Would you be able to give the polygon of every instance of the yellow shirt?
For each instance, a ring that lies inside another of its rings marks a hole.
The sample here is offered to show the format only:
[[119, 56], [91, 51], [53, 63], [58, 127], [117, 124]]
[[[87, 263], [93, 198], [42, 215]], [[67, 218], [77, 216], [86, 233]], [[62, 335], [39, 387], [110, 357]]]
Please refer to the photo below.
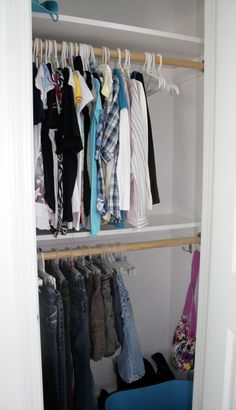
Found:
[[79, 79], [76, 73], [73, 73], [74, 87], [74, 93], [75, 103], [76, 109], [79, 106], [82, 100], [82, 92], [80, 84]]

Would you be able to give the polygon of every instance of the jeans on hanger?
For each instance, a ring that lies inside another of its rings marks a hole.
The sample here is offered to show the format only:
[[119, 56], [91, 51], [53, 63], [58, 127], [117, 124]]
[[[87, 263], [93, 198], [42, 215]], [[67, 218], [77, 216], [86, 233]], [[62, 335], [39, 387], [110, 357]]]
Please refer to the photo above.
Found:
[[69, 284], [70, 288], [70, 304], [71, 308], [70, 312], [71, 334], [71, 345], [74, 364], [75, 384], [75, 393], [74, 398], [75, 410], [97, 410], [98, 406], [95, 387], [92, 373], [90, 367], [90, 353], [91, 349], [90, 345], [89, 322], [88, 304], [85, 286], [83, 277], [74, 280], [70, 280]]
[[120, 298], [121, 310], [122, 317], [123, 321], [123, 329], [124, 337], [121, 351], [120, 355], [116, 358], [116, 363], [119, 374], [122, 379], [128, 383], [130, 383], [144, 376], [145, 371], [144, 364], [142, 356], [137, 332], [134, 320], [132, 308], [129, 297], [127, 289], [125, 287], [124, 281], [121, 273], [117, 272], [115, 276], [117, 280], [118, 289]]
[[122, 316], [121, 301], [120, 299], [118, 286], [117, 281], [116, 274], [115, 272], [112, 276], [111, 281], [111, 291], [113, 303], [114, 316], [115, 320], [115, 326], [117, 335], [120, 345], [124, 344], [123, 343], [124, 338], [123, 325]]
[[90, 275], [84, 276], [85, 281], [86, 293], [87, 293], [88, 305], [89, 313], [91, 308], [91, 303], [93, 291], [94, 284], [93, 277], [93, 273], [88, 274]]
[[75, 385], [74, 388], [74, 410], [98, 410], [98, 406], [95, 387], [93, 377], [90, 366], [90, 355], [91, 349], [90, 345], [89, 322], [88, 302], [87, 297], [84, 279], [74, 268], [71, 268], [66, 262], [61, 264], [62, 271], [67, 278], [69, 283], [70, 303], [70, 324], [71, 348], [73, 360]]
[[67, 391], [66, 368], [65, 349], [65, 343], [64, 320], [64, 311], [62, 299], [60, 292], [56, 292], [56, 297], [58, 312], [58, 318], [57, 339], [59, 351], [59, 370], [60, 392], [60, 409], [63, 410], [68, 410]]
[[101, 291], [101, 273], [96, 273], [93, 275], [94, 289], [91, 300], [90, 320], [91, 348], [91, 358], [95, 361], [101, 360], [104, 355], [105, 355], [106, 351], [106, 345], [105, 322], [105, 316], [104, 305], [102, 296]]
[[52, 284], [48, 282], [46, 286], [45, 283], [40, 289], [39, 297], [40, 311], [40, 325], [41, 335], [42, 357], [43, 380], [44, 396], [44, 410], [62, 410], [67, 409], [66, 405], [67, 403], [65, 399], [66, 387], [63, 369], [65, 365], [64, 361], [65, 357], [63, 317], [63, 308], [60, 293], [56, 290]]
[[113, 355], [120, 345], [117, 336], [115, 327], [115, 323], [113, 307], [113, 303], [111, 294], [111, 290], [110, 281], [111, 275], [104, 269], [102, 269], [101, 280], [101, 291], [103, 299], [105, 314], [105, 321], [106, 343], [106, 349], [105, 358]]
[[71, 350], [70, 329], [70, 308], [69, 287], [68, 280], [64, 280], [61, 285], [61, 295], [63, 303], [64, 311], [64, 320], [65, 342], [65, 364], [66, 370], [67, 390], [67, 394], [68, 410], [73, 410], [73, 389], [74, 383], [73, 366]]
[[61, 373], [66, 375], [67, 399], [67, 406], [68, 410], [73, 410], [73, 367], [71, 351], [70, 334], [70, 311], [69, 288], [68, 282], [65, 278], [59, 267], [59, 263], [53, 260], [54, 261], [45, 261], [45, 266], [47, 273], [48, 273], [56, 278], [57, 285], [57, 289], [60, 291], [63, 305], [64, 315], [64, 330], [65, 352], [65, 371], [63, 368]]

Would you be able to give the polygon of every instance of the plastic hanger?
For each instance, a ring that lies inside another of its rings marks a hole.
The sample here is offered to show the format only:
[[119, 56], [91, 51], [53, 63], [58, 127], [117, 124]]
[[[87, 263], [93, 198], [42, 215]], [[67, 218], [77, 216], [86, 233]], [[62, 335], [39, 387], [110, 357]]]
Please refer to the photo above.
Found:
[[38, 270], [42, 272], [45, 272], [45, 263], [42, 250], [40, 247], [38, 250], [38, 256], [37, 260], [38, 264]]
[[56, 71], [59, 67], [58, 54], [57, 43], [54, 39], [53, 44], [53, 60], [54, 68]]
[[47, 281], [51, 283], [56, 291], [56, 281], [54, 277], [46, 273], [45, 268], [45, 263], [42, 250], [40, 249], [38, 249], [38, 260], [37, 258], [38, 264], [38, 273], [41, 277], [41, 279], [47, 283]]
[[90, 49], [90, 61], [93, 65], [95, 67], [97, 65], [95, 55], [93, 46], [90, 45], [89, 47]]
[[61, 64], [62, 68], [65, 68], [67, 65], [67, 60], [68, 50], [68, 46], [67, 42], [63, 41], [62, 44], [61, 60]]
[[127, 76], [128, 77], [130, 77], [130, 51], [127, 49], [123, 50], [125, 51], [125, 60], [123, 65], [123, 69]]
[[[152, 56], [151, 71], [150, 69], [149, 75], [153, 76], [159, 82], [155, 85], [157, 85], [157, 89], [154, 85], [153, 89], [148, 90], [147, 94], [148, 96], [152, 95], [159, 90], [167, 90], [171, 95], [175, 94], [179, 95], [179, 89], [177, 85], [175, 85], [171, 79], [165, 79], [161, 70], [163, 62], [163, 59], [161, 54], [159, 54], [155, 55], [153, 52]], [[159, 65], [157, 69], [156, 67], [156, 59], [157, 55], [159, 58]]]
[[35, 64], [38, 69], [38, 59], [39, 39], [37, 38], [35, 38], [34, 42], [34, 46], [32, 55], [33, 63], [35, 63]]
[[165, 84], [164, 79], [161, 73], [162, 59], [162, 55], [158, 54], [160, 61], [158, 68], [156, 68], [156, 56], [153, 52], [153, 54], [149, 53], [145, 53], [145, 62], [143, 68], [143, 74], [145, 85], [146, 92], [148, 96], [149, 96], [155, 93], [161, 88], [163, 88]]
[[121, 268], [122, 268], [124, 273], [132, 274], [134, 275], [136, 274], [136, 270], [135, 266], [128, 261], [126, 249], [124, 242], [119, 244], [120, 248], [120, 252], [119, 250], [116, 257], [116, 260], [119, 264]]
[[120, 48], [117, 48], [118, 58], [117, 59], [117, 63], [116, 61], [117, 68], [122, 69], [121, 55], [121, 51]]
[[71, 66], [72, 70], [74, 70], [74, 65], [73, 61], [74, 55], [74, 44], [71, 42], [69, 42], [69, 54], [68, 58], [70, 66]]
[[44, 63], [47, 64], [48, 64], [48, 41], [46, 38], [45, 42], [44, 57]]
[[83, 66], [84, 71], [89, 71], [90, 67], [89, 68], [90, 51], [90, 47], [89, 45], [80, 43], [80, 56], [82, 60]]
[[79, 54], [79, 48], [77, 43], [74, 43], [75, 51], [75, 56], [76, 58]]
[[48, 61], [51, 65], [52, 61], [53, 45], [53, 44], [52, 40], [48, 40]]
[[110, 52], [109, 48], [103, 46], [102, 49], [103, 50], [102, 57], [102, 64], [109, 64], [110, 58]]

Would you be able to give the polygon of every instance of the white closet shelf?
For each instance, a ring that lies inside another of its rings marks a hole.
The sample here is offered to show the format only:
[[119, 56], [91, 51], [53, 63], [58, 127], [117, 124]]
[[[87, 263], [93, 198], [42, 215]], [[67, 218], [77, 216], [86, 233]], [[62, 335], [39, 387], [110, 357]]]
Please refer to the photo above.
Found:
[[[162, 232], [173, 231], [182, 229], [186, 229], [199, 228], [200, 230], [201, 224], [199, 221], [195, 221], [179, 215], [169, 214], [165, 214], [161, 215], [149, 215], [149, 225], [144, 228], [137, 229], [127, 224], [125, 228], [119, 229], [115, 228], [111, 225], [106, 225], [102, 227], [102, 229], [96, 238], [103, 237], [108, 237], [131, 234], [148, 233]], [[66, 236], [60, 235], [55, 239], [52, 234], [41, 234], [37, 235], [37, 240], [38, 244], [45, 242], [49, 242], [53, 241], [56, 243], [64, 242], [68, 239], [72, 239], [91, 238], [90, 232], [83, 230], [79, 232], [68, 233]]]
[[118, 47], [122, 49], [127, 48], [131, 51], [144, 52], [151, 52], [160, 53], [166, 56], [194, 59], [203, 55], [203, 39], [198, 37], [191, 36], [168, 32], [141, 27], [126, 25], [110, 22], [78, 17], [64, 15], [60, 15], [58, 22], [53, 22], [49, 15], [41, 13], [33, 13], [32, 24], [33, 37], [37, 37], [45, 39], [54, 39], [58, 41], [69, 41], [90, 44], [96, 47], [106, 46], [113, 49]]

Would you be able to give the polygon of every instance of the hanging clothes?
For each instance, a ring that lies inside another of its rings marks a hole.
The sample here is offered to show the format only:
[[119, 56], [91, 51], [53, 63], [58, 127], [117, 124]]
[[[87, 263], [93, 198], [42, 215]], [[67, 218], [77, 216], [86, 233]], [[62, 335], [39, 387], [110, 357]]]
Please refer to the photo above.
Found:
[[96, 99], [95, 106], [93, 112], [93, 116], [89, 135], [90, 155], [89, 154], [90, 162], [90, 178], [91, 188], [90, 211], [90, 217], [91, 235], [95, 237], [100, 230], [101, 218], [100, 214], [97, 209], [97, 165], [95, 157], [96, 141], [96, 136], [99, 122], [103, 113], [100, 94], [100, 86], [99, 81], [95, 78], [93, 78], [93, 84], [95, 89], [96, 95]]
[[81, 56], [73, 58], [73, 69], [69, 66], [53, 69], [51, 64], [33, 65], [34, 118], [35, 182], [36, 227], [52, 231], [56, 237], [60, 233], [65, 235], [69, 228], [78, 231], [83, 228], [90, 230], [92, 236], [97, 236], [103, 224], [113, 224], [118, 228], [124, 227], [126, 222], [138, 228], [144, 228], [148, 223], [148, 211], [159, 202], [159, 194], [157, 185], [152, 130], [142, 74], [135, 71], [130, 78], [122, 68], [112, 68], [107, 64], [97, 65], [95, 61], [91, 61], [91, 69], [86, 61], [84, 70]]
[[131, 198], [130, 209], [127, 215], [127, 220], [130, 224], [140, 228], [148, 226], [147, 209], [152, 209], [152, 201], [150, 187], [150, 182], [147, 157], [148, 159], [148, 146], [147, 123], [147, 118], [144, 93], [142, 84], [134, 79], [133, 79], [128, 82], [130, 99], [130, 109], [131, 131]]
[[63, 68], [63, 75], [64, 79], [62, 97], [62, 110], [60, 116], [60, 125], [56, 133], [57, 149], [58, 154], [63, 153], [63, 220], [69, 222], [73, 221], [71, 200], [74, 188], [77, 172], [77, 153], [81, 151], [83, 147], [80, 133], [75, 109], [74, 102], [73, 88], [71, 84], [69, 84], [70, 72], [68, 68]]
[[116, 67], [113, 72], [119, 79], [120, 84], [119, 97], [120, 120], [119, 123], [119, 150], [117, 162], [117, 175], [119, 195], [119, 204], [120, 210], [127, 211], [130, 209], [130, 125], [128, 113], [128, 104], [127, 97], [128, 89], [125, 90], [125, 85], [120, 70]]
[[[84, 174], [84, 170], [85, 152], [86, 151], [82, 150], [77, 154], [78, 164], [76, 182], [72, 198], [73, 216], [73, 227], [79, 232], [81, 224], [83, 227], [87, 224], [85, 222], [84, 199], [84, 185], [85, 181]], [[83, 77], [79, 71], [75, 71], [74, 74], [77, 78], [79, 82], [81, 90], [81, 95], [82, 95], [80, 104], [78, 104], [76, 108], [76, 112], [82, 141], [84, 147], [85, 141], [84, 118], [83, 111], [93, 100], [93, 96], [85, 81]], [[77, 56], [75, 66], [82, 69], [79, 63], [81, 59]]]
[[146, 100], [146, 105], [148, 121], [148, 161], [149, 173], [151, 188], [152, 197], [152, 201], [153, 205], [156, 204], [160, 203], [159, 193], [158, 189], [156, 173], [155, 157], [154, 146], [153, 141], [152, 128], [147, 98], [144, 81], [142, 73], [138, 72], [139, 71], [135, 71], [131, 73], [131, 78], [133, 78], [141, 82], [143, 86], [144, 91]]
[[98, 410], [98, 406], [93, 377], [90, 366], [90, 358], [96, 361], [106, 357], [112, 357], [121, 344], [121, 350], [116, 359], [116, 366], [121, 378], [129, 384], [144, 375], [144, 365], [133, 315], [130, 299], [122, 275], [128, 268], [133, 266], [128, 264], [127, 260], [114, 255], [109, 255], [109, 261], [101, 257], [94, 257], [81, 261], [80, 259], [55, 261], [47, 261], [44, 268], [39, 268], [39, 276], [42, 280], [42, 284], [39, 288], [40, 314], [40, 322], [42, 349], [43, 381], [45, 409], [70, 410], [78, 408], [82, 410]]

